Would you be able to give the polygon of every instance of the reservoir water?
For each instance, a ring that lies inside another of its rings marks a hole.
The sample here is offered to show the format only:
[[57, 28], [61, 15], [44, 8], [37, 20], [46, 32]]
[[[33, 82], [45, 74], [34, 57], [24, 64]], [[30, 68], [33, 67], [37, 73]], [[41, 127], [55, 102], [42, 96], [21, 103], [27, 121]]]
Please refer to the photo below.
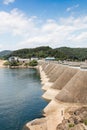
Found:
[[41, 97], [43, 92], [41, 89], [40, 76], [37, 70], [35, 69], [0, 69], [0, 130], [22, 130], [23, 126], [29, 121], [42, 116], [42, 110], [47, 104], [47, 102], [42, 98]]

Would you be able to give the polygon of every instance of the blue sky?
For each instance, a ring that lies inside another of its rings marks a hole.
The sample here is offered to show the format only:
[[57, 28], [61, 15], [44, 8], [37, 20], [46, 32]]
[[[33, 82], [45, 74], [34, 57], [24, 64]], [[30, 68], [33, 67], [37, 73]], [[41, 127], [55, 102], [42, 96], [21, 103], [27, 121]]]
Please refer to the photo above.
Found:
[[13, 50], [21, 48], [31, 48], [39, 46], [50, 46], [54, 48], [63, 46], [74, 47], [87, 47], [87, 9], [86, 4], [87, 6], [87, 0], [0, 0], [0, 50], [4, 50], [5, 49], [10, 50], [8, 49]]

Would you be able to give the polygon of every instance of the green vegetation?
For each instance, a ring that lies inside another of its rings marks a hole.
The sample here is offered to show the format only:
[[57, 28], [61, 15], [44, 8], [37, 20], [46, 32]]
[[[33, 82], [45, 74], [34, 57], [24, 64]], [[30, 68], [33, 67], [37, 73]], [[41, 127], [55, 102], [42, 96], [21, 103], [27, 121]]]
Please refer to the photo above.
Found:
[[33, 60], [29, 62], [29, 66], [37, 66], [38, 64], [39, 63], [35, 60]]
[[17, 56], [21, 58], [29, 58], [34, 57], [43, 58], [50, 57], [54, 57], [58, 60], [64, 60], [79, 61], [85, 61], [83, 60], [87, 59], [87, 48], [74, 48], [64, 47], [53, 49], [47, 46], [48, 47], [46, 47], [42, 46], [44, 47], [39, 47], [31, 49], [22, 49], [11, 52], [9, 55], [4, 56], [5, 59], [7, 59], [12, 56]]
[[3, 51], [1, 51], [0, 54], [0, 59], [4, 59], [6, 56], [11, 54], [12, 52], [13, 51], [5, 50]]
[[4, 66], [9, 66], [10, 64], [9, 60], [8, 62], [7, 60], [4, 64]]
[[29, 65], [29, 63], [25, 63], [24, 66], [28, 67]]
[[14, 62], [10, 62], [10, 66], [18, 66], [22, 64], [17, 61], [12, 61]]
[[19, 63], [15, 61], [14, 62], [10, 62], [10, 66], [19, 66]]
[[76, 126], [73, 124], [69, 124], [69, 128]]
[[59, 51], [64, 53], [67, 58], [67, 59], [79, 61], [85, 61], [83, 60], [87, 59], [87, 48], [74, 48], [62, 47], [63, 48], [58, 48]]
[[86, 118], [83, 122], [86, 126], [87, 124], [87, 120]]
[[11, 62], [7, 61], [3, 64], [6, 66], [18, 66], [22, 64], [16, 61]]

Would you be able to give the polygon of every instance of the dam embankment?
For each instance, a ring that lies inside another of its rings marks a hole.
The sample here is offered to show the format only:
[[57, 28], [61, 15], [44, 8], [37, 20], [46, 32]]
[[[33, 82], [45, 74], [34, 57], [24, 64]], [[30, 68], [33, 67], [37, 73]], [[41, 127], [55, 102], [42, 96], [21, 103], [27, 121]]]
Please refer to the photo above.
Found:
[[[45, 118], [36, 119], [26, 124], [25, 127], [28, 130], [64, 130], [62, 129], [58, 129], [58, 127], [57, 127], [65, 118], [67, 119], [70, 117], [69, 110], [77, 109], [81, 107], [87, 107], [87, 71], [75, 67], [75, 68], [71, 66], [59, 64], [42, 62], [41, 64], [40, 62], [39, 69], [41, 78], [42, 88], [44, 90], [44, 94], [42, 96], [44, 99], [49, 100], [49, 104], [43, 109]], [[68, 129], [63, 129], [66, 130]]]

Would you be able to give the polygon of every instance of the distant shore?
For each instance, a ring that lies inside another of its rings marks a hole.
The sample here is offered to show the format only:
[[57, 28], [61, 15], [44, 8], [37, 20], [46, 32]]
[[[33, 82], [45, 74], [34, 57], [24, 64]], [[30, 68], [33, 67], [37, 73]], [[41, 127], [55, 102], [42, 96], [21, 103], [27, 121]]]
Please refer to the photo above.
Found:
[[26, 66], [22, 65], [18, 66], [6, 66], [3, 64], [7, 61], [5, 60], [0, 60], [0, 68], [9, 68], [13, 69], [22, 68], [33, 68], [38, 69], [38, 66]]

